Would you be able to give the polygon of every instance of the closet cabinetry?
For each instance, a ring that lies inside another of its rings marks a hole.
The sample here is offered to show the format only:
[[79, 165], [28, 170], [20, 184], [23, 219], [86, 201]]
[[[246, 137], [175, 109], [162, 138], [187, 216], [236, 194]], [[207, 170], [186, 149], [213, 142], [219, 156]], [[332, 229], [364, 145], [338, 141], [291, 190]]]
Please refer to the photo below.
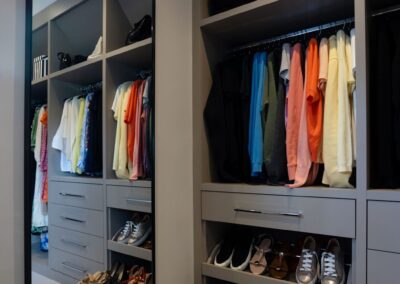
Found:
[[[321, 235], [340, 239], [345, 257], [346, 278], [358, 284], [366, 283], [366, 180], [367, 174], [365, 160], [361, 158], [357, 160], [357, 171], [354, 177], [357, 181], [355, 188], [331, 188], [321, 185], [291, 189], [284, 186], [260, 185], [237, 183], [221, 183], [218, 179], [218, 171], [212, 158], [210, 145], [203, 115], [212, 85], [213, 73], [217, 64], [234, 56], [248, 54], [245, 49], [240, 53], [240, 49], [259, 44], [260, 48], [254, 48], [252, 52], [264, 50], [260, 42], [272, 39], [309, 29], [313, 30], [310, 34], [317, 36], [322, 26], [336, 25], [336, 29], [331, 29], [333, 34], [354, 20], [356, 32], [357, 74], [357, 148], [357, 157], [366, 156], [365, 140], [366, 118], [366, 85], [365, 30], [366, 24], [363, 0], [348, 1], [282, 0], [257, 0], [213, 16], [208, 16], [208, 0], [194, 0], [194, 7], [194, 113], [194, 163], [195, 223], [196, 283], [236, 283], [240, 284], [267, 283], [294, 283], [293, 275], [286, 280], [274, 279], [267, 274], [259, 276], [247, 271], [235, 271], [231, 269], [218, 267], [208, 260], [212, 250], [231, 230], [234, 225], [246, 226], [250, 234], [252, 230], [286, 236], [282, 231], [286, 231], [288, 235]], [[283, 37], [276, 46], [282, 45], [285, 41]], [[294, 44], [294, 39], [289, 38], [287, 42]]]
[[[109, 269], [115, 261], [144, 265], [148, 272], [152, 271], [152, 250], [118, 243], [111, 240], [115, 233], [131, 219], [134, 212], [152, 213], [152, 178], [134, 181], [118, 179], [113, 170], [113, 158], [117, 123], [111, 110], [116, 91], [119, 85], [127, 81], [135, 81], [142, 70], [151, 71], [153, 67], [153, 37], [127, 45], [125, 43], [129, 30], [146, 15], [153, 15], [153, 0], [140, 1], [88, 0], [71, 1], [60, 0], [33, 18], [33, 57], [45, 54], [49, 56], [49, 74], [42, 78], [32, 81], [32, 99], [41, 98], [47, 102], [49, 113], [48, 154], [49, 176], [49, 200], [48, 204], [49, 226], [49, 267], [60, 274], [60, 283], [75, 283], [87, 274]], [[94, 158], [101, 167], [101, 171], [94, 175], [80, 175], [63, 172], [60, 168], [60, 152], [52, 147], [52, 141], [60, 124], [64, 103], [68, 99], [81, 94], [83, 88], [101, 82], [97, 95], [101, 96], [101, 118], [100, 139], [96, 142], [101, 148], [101, 155]], [[73, 60], [76, 55], [87, 56], [92, 53], [100, 36], [103, 40], [101, 53], [96, 57], [60, 70], [59, 52], [68, 53]]]

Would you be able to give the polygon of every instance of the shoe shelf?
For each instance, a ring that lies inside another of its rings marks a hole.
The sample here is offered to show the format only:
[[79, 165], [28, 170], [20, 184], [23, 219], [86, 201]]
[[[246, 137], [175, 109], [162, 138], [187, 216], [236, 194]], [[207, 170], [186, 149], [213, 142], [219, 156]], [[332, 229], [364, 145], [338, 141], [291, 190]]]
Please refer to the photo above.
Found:
[[44, 84], [49, 78], [49, 76], [45, 76], [45, 77], [40, 78], [32, 81], [31, 83], [32, 87], [42, 84]]
[[106, 185], [122, 186], [127, 187], [136, 187], [147, 188], [151, 189], [152, 183], [152, 181], [150, 180], [140, 180], [134, 181], [119, 179], [106, 179]]
[[54, 176], [49, 177], [49, 178], [50, 181], [61, 182], [76, 183], [93, 184], [102, 184], [102, 178], [88, 177], [75, 176], [71, 175], [65, 176], [56, 175]]
[[98, 58], [82, 62], [59, 71], [53, 72], [55, 73], [50, 74], [50, 78], [83, 85], [97, 82], [102, 80], [102, 61], [104, 57], [102, 54]]
[[380, 201], [399, 202], [400, 202], [400, 190], [388, 189], [371, 189], [367, 191], [367, 200]]
[[333, 21], [353, 16], [354, 6], [353, 1], [343, 0], [328, 0], [324, 1], [306, 0], [299, 0], [295, 1], [287, 0], [257, 0], [219, 14], [205, 18], [200, 21], [200, 27], [207, 33], [226, 45], [231, 47], [245, 44], [264, 39], [266, 35], [273, 36], [316, 25], [320, 23]]
[[256, 275], [249, 272], [243, 271], [235, 271], [231, 269], [227, 268], [218, 267], [214, 265], [206, 263], [202, 263], [202, 272], [203, 276], [209, 277], [234, 283], [239, 284], [246, 284], [250, 283], [255, 284], [293, 284], [294, 282], [276, 279], [267, 276], [261, 275]]
[[210, 183], [203, 183], [201, 189], [204, 192], [210, 191], [213, 192], [238, 193], [270, 195], [290, 196], [307, 197], [329, 198], [342, 199], [356, 199], [356, 190], [352, 189], [332, 188], [321, 186], [320, 187], [316, 186], [292, 189], [282, 186], [255, 185], [241, 184]]
[[152, 251], [148, 249], [146, 249], [139, 247], [123, 244], [110, 240], [108, 240], [108, 250], [111, 251], [116, 252], [127, 255], [144, 260], [148, 261], [152, 261]]

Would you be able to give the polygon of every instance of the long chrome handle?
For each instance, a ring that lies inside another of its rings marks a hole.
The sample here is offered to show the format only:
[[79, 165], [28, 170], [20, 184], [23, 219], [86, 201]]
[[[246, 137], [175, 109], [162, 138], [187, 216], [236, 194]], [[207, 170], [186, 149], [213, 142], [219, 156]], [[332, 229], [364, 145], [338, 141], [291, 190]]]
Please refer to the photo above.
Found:
[[247, 209], [235, 208], [234, 210], [235, 212], [248, 213], [256, 214], [273, 215], [283, 216], [300, 218], [303, 217], [303, 212], [299, 211], [297, 212], [293, 212], [275, 211], [264, 211], [252, 209]]
[[87, 197], [83, 195], [73, 194], [61, 192], [59, 193], [61, 196], [68, 197], [82, 198], [86, 198]]
[[82, 248], [86, 248], [87, 246], [88, 245], [81, 244], [81, 243], [66, 239], [61, 239], [61, 241], [67, 244], [74, 245]]
[[84, 223], [87, 221], [77, 219], [64, 216], [62, 216], [60, 217], [66, 220], [80, 223]]
[[127, 202], [131, 202], [144, 203], [151, 204], [152, 201], [139, 199], [126, 199]]
[[62, 262], [62, 265], [67, 268], [71, 270], [76, 271], [80, 273], [84, 274], [88, 271], [86, 270], [81, 268], [75, 267], [72, 265], [66, 262]]

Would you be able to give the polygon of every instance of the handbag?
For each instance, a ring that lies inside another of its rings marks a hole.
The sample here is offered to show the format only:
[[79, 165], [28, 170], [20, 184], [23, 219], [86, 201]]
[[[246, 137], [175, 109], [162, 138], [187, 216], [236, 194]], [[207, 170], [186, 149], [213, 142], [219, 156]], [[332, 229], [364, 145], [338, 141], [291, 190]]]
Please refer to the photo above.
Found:
[[138, 22], [134, 24], [134, 28], [133, 29], [129, 31], [128, 36], [127, 34], [126, 45], [127, 45], [143, 40], [149, 37], [151, 37], [152, 33], [152, 17], [148, 15], [146, 15]]
[[59, 69], [62, 70], [66, 68], [71, 66], [72, 65], [72, 61], [70, 55], [68, 53], [60, 52], [57, 55], [58, 58], [60, 62], [59, 65]]

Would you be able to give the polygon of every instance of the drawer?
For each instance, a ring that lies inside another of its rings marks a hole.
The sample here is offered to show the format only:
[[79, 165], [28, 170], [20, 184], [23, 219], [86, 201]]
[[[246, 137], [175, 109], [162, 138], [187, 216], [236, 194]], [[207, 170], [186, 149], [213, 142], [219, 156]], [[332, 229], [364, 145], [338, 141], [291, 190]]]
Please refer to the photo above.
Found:
[[79, 208], [53, 204], [49, 204], [49, 221], [50, 227], [55, 226], [80, 232], [95, 235], [100, 237], [104, 237], [104, 213], [100, 211], [91, 210]]
[[399, 283], [398, 266], [400, 262], [400, 255], [392, 253], [381, 252], [370, 250], [368, 252], [367, 264], [368, 262], [367, 277], [367, 284]]
[[137, 211], [142, 212], [151, 213], [152, 207], [151, 188], [132, 187], [112, 186], [107, 186], [107, 207], [123, 209], [133, 211]]
[[49, 231], [49, 240], [50, 246], [55, 248], [75, 254], [95, 261], [100, 263], [104, 263], [104, 239], [97, 237], [81, 233], [52, 226]]
[[203, 192], [202, 197], [202, 216], [203, 220], [231, 223], [293, 231], [297, 231], [350, 238], [355, 238], [355, 200], [300, 197], [248, 194], [235, 193]]
[[395, 202], [368, 201], [368, 248], [373, 249], [400, 253], [400, 246], [399, 242], [400, 236], [400, 228], [398, 225], [398, 219], [400, 215], [400, 202]]
[[78, 207], [90, 209], [100, 210], [104, 210], [104, 193], [102, 185], [88, 184], [75, 183], [59, 182], [49, 182], [49, 202], [58, 204]]
[[49, 264], [50, 268], [57, 271], [79, 280], [83, 278], [88, 272], [92, 274], [98, 271], [104, 271], [104, 265], [93, 261], [88, 260], [84, 258], [50, 247], [49, 250]]

